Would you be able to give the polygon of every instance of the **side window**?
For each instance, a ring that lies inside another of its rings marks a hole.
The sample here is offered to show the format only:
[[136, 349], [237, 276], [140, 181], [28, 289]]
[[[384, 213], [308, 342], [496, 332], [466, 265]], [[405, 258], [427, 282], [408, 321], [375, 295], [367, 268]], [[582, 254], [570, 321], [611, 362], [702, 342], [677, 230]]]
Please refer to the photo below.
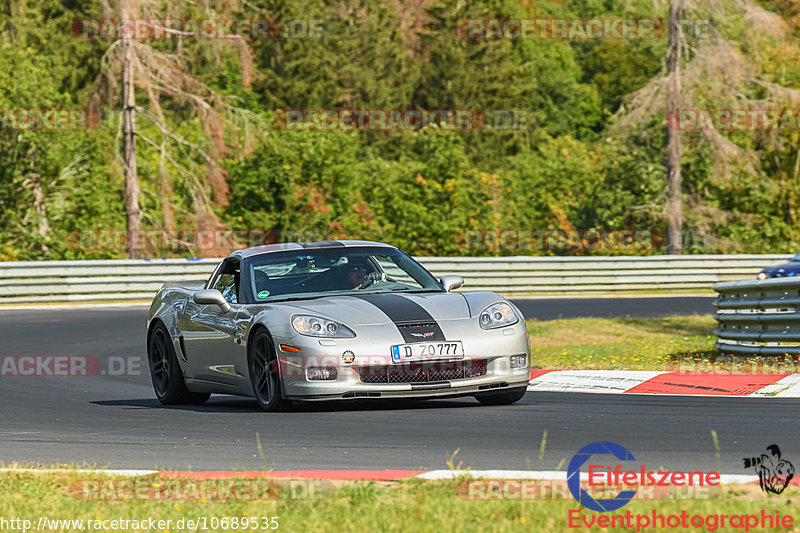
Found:
[[232, 261], [225, 264], [215, 280], [211, 288], [219, 290], [228, 302], [232, 304], [238, 303], [238, 296], [240, 281], [240, 263], [237, 261]]

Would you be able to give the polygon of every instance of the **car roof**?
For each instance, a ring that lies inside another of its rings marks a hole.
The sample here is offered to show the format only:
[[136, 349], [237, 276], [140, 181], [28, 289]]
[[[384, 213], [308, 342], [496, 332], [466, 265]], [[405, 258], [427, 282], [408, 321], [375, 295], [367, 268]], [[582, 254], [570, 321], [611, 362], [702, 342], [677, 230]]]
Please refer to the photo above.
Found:
[[321, 249], [343, 248], [366, 247], [380, 247], [390, 249], [396, 249], [396, 247], [383, 243], [371, 241], [357, 240], [331, 240], [327, 241], [307, 242], [297, 242], [270, 244], [262, 245], [234, 251], [227, 257], [232, 257], [249, 258], [257, 255], [288, 251], [311, 251]]

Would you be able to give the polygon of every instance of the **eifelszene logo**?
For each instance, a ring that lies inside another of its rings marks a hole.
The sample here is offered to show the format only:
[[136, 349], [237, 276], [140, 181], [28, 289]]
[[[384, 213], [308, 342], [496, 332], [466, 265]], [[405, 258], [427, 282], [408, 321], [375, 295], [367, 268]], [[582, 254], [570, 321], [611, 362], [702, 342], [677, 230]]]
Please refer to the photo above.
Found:
[[782, 459], [781, 451], [777, 444], [772, 444], [766, 447], [769, 454], [763, 454], [759, 457], [743, 458], [745, 468], [754, 468], [759, 476], [759, 481], [762, 491], [766, 493], [781, 494], [787, 487], [794, 475], [794, 467], [789, 461]]
[[592, 443], [580, 449], [571, 459], [567, 472], [567, 485], [574, 499], [588, 509], [601, 512], [607, 512], [619, 509], [636, 497], [638, 487], [716, 486], [720, 484], [720, 473], [715, 471], [704, 472], [700, 471], [680, 472], [646, 470], [645, 465], [639, 465], [639, 469], [623, 470], [622, 463], [612, 467], [589, 463], [587, 467], [588, 487], [593, 488], [629, 487], [635, 490], [622, 490], [611, 499], [596, 499], [581, 487], [581, 469], [594, 455], [611, 455], [621, 462], [636, 460], [632, 453], [619, 444], [607, 441], [601, 441]]
[[[626, 505], [635, 495], [637, 491], [621, 491], [612, 499], [595, 499], [580, 487], [580, 469], [594, 454], [613, 454], [619, 461], [631, 461], [635, 460], [634, 456], [625, 448], [613, 442], [604, 441], [602, 442], [595, 442], [581, 448], [573, 457], [568, 467], [567, 478], [568, 488], [576, 501], [589, 509], [602, 512], [614, 511]], [[593, 465], [589, 465], [590, 473]]]

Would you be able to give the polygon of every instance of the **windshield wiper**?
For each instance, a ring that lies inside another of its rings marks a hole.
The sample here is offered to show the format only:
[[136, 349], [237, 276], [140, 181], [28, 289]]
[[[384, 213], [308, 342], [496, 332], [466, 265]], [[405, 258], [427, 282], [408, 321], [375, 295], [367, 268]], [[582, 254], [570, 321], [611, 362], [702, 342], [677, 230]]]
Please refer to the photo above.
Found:
[[358, 291], [359, 294], [389, 294], [394, 292], [409, 291], [415, 293], [440, 292], [442, 292], [441, 290], [433, 289], [416, 289], [412, 287], [406, 287], [408, 286], [400, 288], [380, 291]]
[[263, 302], [257, 302], [260, 303], [274, 303], [281, 302], [294, 301], [314, 299], [320, 298], [326, 295], [316, 295], [314, 296], [303, 296], [283, 298], [276, 299]]

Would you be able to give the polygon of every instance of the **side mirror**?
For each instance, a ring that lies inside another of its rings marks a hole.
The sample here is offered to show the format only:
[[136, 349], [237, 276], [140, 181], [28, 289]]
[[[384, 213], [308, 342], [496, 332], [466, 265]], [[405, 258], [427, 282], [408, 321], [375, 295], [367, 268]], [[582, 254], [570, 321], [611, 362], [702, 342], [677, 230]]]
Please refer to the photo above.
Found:
[[193, 301], [199, 304], [214, 305], [218, 305], [223, 313], [227, 313], [231, 309], [231, 305], [227, 301], [219, 290], [212, 289], [196, 291], [193, 295]]
[[462, 277], [458, 275], [445, 275], [440, 278], [440, 284], [442, 285], [446, 292], [450, 292], [456, 289], [460, 288], [464, 285], [464, 281]]

